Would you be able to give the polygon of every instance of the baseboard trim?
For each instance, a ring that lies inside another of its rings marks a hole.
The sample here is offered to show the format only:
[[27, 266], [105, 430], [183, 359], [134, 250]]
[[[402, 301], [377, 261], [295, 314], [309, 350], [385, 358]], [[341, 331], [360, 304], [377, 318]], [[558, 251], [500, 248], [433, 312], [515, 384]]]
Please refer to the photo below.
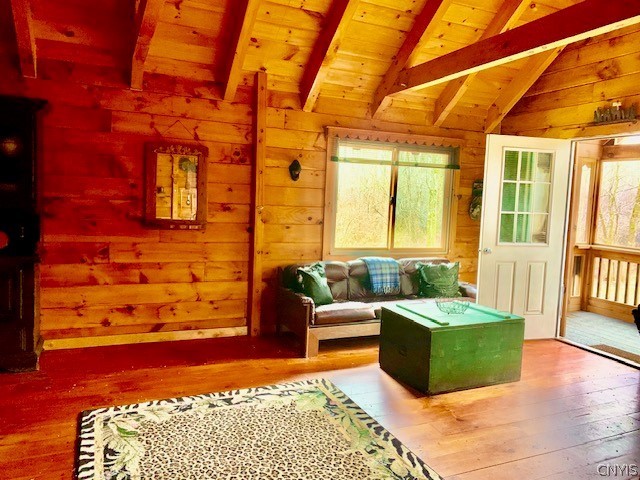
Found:
[[155, 332], [140, 334], [129, 334], [74, 338], [54, 339], [44, 340], [44, 350], [56, 350], [119, 345], [174, 341], [217, 338], [221, 337], [244, 336], [248, 334], [248, 326], [226, 328], [193, 330], [166, 332]]

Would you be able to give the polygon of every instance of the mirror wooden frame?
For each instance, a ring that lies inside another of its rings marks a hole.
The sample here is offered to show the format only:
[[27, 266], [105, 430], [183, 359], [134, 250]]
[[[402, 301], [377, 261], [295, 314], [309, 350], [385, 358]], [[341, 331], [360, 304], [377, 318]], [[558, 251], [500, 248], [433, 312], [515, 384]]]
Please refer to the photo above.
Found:
[[[145, 143], [145, 208], [144, 223], [151, 228], [187, 230], [201, 230], [206, 227], [207, 213], [207, 183], [206, 178], [207, 168], [208, 148], [195, 144], [166, 142]], [[194, 220], [170, 219], [157, 217], [157, 204], [156, 200], [158, 188], [157, 182], [158, 154], [165, 154], [191, 156], [199, 156], [196, 172], [197, 197], [196, 215]]]

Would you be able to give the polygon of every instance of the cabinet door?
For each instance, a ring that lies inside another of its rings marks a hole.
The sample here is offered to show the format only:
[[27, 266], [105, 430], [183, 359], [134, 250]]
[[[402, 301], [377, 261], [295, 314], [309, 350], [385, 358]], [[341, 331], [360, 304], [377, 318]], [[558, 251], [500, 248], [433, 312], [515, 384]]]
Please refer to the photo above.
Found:
[[34, 285], [35, 265], [27, 263], [0, 261], [0, 369], [21, 370], [35, 368], [37, 362], [36, 345], [34, 333], [35, 320], [34, 295]]

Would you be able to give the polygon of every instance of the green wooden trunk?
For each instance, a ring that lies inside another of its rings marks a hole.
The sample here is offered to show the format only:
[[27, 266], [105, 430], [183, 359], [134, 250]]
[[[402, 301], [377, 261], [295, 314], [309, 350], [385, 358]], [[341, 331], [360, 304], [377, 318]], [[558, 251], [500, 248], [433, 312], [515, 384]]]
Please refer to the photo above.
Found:
[[381, 368], [395, 378], [425, 393], [434, 394], [520, 380], [524, 331], [524, 318], [472, 303], [464, 314], [445, 314], [432, 302], [396, 305], [382, 308], [379, 359]]

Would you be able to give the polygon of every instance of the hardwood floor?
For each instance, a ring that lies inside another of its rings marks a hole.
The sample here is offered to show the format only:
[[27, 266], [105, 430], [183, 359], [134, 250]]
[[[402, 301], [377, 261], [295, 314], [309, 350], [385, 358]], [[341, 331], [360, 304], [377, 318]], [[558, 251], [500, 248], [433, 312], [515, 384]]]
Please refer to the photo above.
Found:
[[[271, 339], [234, 338], [49, 352], [43, 353], [40, 372], [0, 375], [0, 479], [72, 479], [75, 453], [76, 423], [79, 412], [91, 408], [311, 378], [324, 377], [331, 380], [446, 479], [544, 479], [599, 478], [598, 464], [640, 464], [640, 371], [556, 341], [538, 341], [525, 343], [522, 381], [514, 383], [428, 397], [402, 386], [378, 368], [376, 341], [360, 340], [324, 342], [317, 358], [297, 359], [286, 343]], [[639, 478], [620, 475], [614, 478]]]

